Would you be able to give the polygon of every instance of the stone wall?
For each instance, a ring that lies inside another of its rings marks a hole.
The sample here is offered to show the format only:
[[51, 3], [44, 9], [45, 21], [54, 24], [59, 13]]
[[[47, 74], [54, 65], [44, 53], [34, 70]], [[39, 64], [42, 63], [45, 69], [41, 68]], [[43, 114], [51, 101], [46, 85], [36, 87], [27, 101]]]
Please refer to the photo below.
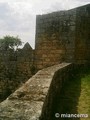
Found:
[[68, 63], [64, 63], [56, 65], [40, 70], [31, 78], [21, 87], [12, 94], [4, 101], [1, 103], [0, 104], [0, 116], [1, 120], [15, 120], [19, 119], [26, 120], [39, 120], [39, 116], [41, 120], [52, 120], [51, 117], [51, 115], [54, 109], [51, 109], [54, 107], [52, 106], [56, 104], [55, 98], [58, 97], [64, 83], [70, 79], [72, 79], [74, 67], [72, 64]]
[[[36, 38], [35, 55], [36, 67], [39, 69], [56, 64], [63, 62], [61, 61], [73, 62], [82, 63], [86, 63], [87, 59], [89, 62], [90, 58], [89, 52], [90, 50], [90, 41], [89, 43], [90, 33], [89, 27], [90, 25], [90, 5], [85, 5], [87, 6], [84, 6], [66, 11], [54, 12], [49, 14], [39, 15], [37, 16], [36, 23]], [[82, 62], [79, 62], [80, 61]]]
[[[90, 64], [90, 40], [89, 42], [90, 34], [90, 5], [86, 5], [81, 7], [66, 11], [56, 12], [44, 15], [41, 15], [37, 16], [36, 31], [36, 38], [35, 55], [34, 57], [34, 52], [28, 44], [21, 50], [20, 49], [16, 52], [14, 53], [11, 51], [0, 52], [0, 99], [6, 98], [7, 96], [5, 95], [10, 95], [7, 99], [0, 104], [0, 119], [3, 120], [15, 120], [19, 119], [26, 120], [35, 120], [40, 118], [40, 120], [53, 120], [52, 115], [54, 115], [55, 114], [53, 110], [54, 106], [56, 103], [56, 98], [58, 98], [63, 85], [68, 79], [72, 79], [74, 67], [73, 64], [68, 63], [64, 63], [60, 64], [59, 63], [66, 61], [67, 62], [73, 62], [77, 63], [82, 64], [89, 62]], [[33, 66], [34, 64], [37, 69], [41, 69], [43, 70], [38, 71], [36, 75], [35, 75], [29, 80], [21, 87], [12, 94], [11, 93], [24, 82], [30, 77], [31, 77], [32, 72], [34, 75], [35, 70], [34, 66]], [[52, 65], [57, 64], [59, 65], [57, 65], [53, 66]], [[47, 67], [51, 65], [53, 67]]]
[[76, 10], [76, 15], [77, 13], [76, 18], [76, 39], [75, 37], [76, 44], [74, 45], [76, 45], [75, 49], [76, 47], [75, 54], [75, 58], [77, 62], [77, 63], [82, 64], [80, 63], [85, 63], [89, 62], [90, 64], [90, 4], [85, 6], [80, 7], [77, 9]]
[[[72, 64], [71, 64], [67, 66], [62, 68], [55, 72], [50, 85], [48, 92], [46, 97], [42, 108], [42, 112], [40, 116], [40, 120], [55, 120], [59, 119], [55, 117], [55, 113], [57, 113], [56, 106], [59, 106], [57, 105], [61, 103], [59, 101], [62, 88], [68, 80], [73, 79], [74, 76], [75, 78], [75, 69], [76, 69], [74, 65]], [[60, 117], [59, 118], [60, 120]]]
[[33, 55], [33, 51], [29, 44], [27, 42], [23, 49], [19, 49], [16, 51], [11, 50], [11, 49], [7, 51], [4, 51], [0, 50], [0, 101], [5, 99], [6, 97], [12, 93], [19, 87], [28, 79], [32, 76], [31, 69], [33, 62], [33, 58], [32, 60]]
[[[70, 48], [74, 48], [74, 43], [73, 43], [75, 38], [72, 36], [75, 36], [75, 12], [73, 15], [73, 11], [68, 12], [64, 11], [60, 11], [62, 12], [57, 12], [45, 15], [37, 16], [37, 20], [36, 37], [36, 46], [35, 51], [36, 59], [36, 63], [39, 69], [40, 68], [45, 67], [60, 63], [60, 62], [65, 61], [66, 57], [69, 59], [73, 59], [74, 58], [70, 58], [70, 54], [74, 55], [73, 52], [75, 51]], [[67, 49], [68, 50], [66, 54], [66, 49]], [[66, 48], [66, 44], [67, 44], [67, 48]]]

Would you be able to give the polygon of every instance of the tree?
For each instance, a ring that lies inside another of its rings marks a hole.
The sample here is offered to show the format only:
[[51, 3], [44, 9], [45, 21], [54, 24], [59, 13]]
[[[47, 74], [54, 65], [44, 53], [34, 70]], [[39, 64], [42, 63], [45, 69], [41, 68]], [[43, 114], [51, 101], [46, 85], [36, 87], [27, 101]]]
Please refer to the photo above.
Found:
[[17, 50], [18, 46], [21, 46], [22, 44], [21, 40], [19, 40], [21, 39], [17, 37], [19, 36], [15, 37], [11, 36], [7, 35], [9, 36], [4, 36], [4, 37], [0, 39], [0, 49], [8, 51], [6, 50], [11, 49], [15, 49], [16, 48]]

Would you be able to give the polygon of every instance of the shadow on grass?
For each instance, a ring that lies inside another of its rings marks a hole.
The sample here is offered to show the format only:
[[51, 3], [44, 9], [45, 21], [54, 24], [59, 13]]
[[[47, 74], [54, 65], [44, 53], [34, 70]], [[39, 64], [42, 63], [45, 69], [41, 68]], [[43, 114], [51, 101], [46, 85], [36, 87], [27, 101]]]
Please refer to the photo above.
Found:
[[[63, 85], [59, 95], [55, 98], [53, 107], [52, 116], [52, 120], [80, 120], [80, 118], [76, 117], [78, 118], [72, 117], [70, 119], [69, 115], [72, 114], [79, 114], [78, 111], [78, 104], [81, 91], [81, 81], [82, 77], [84, 77], [90, 73], [90, 69], [85, 68], [82, 66], [79, 67], [81, 68], [77, 67], [79, 68], [75, 70], [77, 71], [73, 71], [75, 72], [75, 76], [70, 79]], [[55, 114], [58, 113], [59, 113], [60, 116], [58, 116], [58, 114], [57, 115], [57, 117], [55, 117]], [[65, 115], [60, 115], [63, 114]]]
[[[55, 120], [62, 120], [60, 119], [64, 120], [65, 119], [65, 120], [67, 119], [72, 120], [76, 119], [74, 120], [81, 120], [78, 118], [73, 118], [75, 117], [71, 118], [67, 116], [68, 114], [78, 114], [77, 108], [80, 94], [81, 90], [81, 79], [79, 76], [77, 77], [67, 81], [63, 87], [62, 88], [60, 94], [58, 98], [56, 98], [55, 104], [53, 110], [54, 110], [54, 114], [52, 115], [55, 115], [55, 113], [59, 113], [60, 114], [60, 117], [57, 117], [53, 116], [52, 119]], [[64, 114], [67, 115], [63, 118], [62, 116], [61, 118], [61, 114]]]
[[[90, 70], [87, 69], [87, 66], [85, 69], [83, 65], [79, 66], [78, 66], [74, 65], [76, 66], [71, 66], [71, 67], [70, 69], [70, 65], [68, 69], [65, 68], [65, 72], [63, 68], [62, 71], [58, 71], [54, 76], [51, 84], [47, 95], [43, 106], [41, 115], [39, 119], [42, 120], [69, 120], [67, 119], [72, 120], [80, 120], [80, 118], [73, 117], [69, 117], [68, 115], [73, 114], [79, 114], [78, 111], [78, 105], [79, 99], [81, 92], [81, 81], [82, 77], [86, 76]], [[66, 117], [62, 117], [61, 118], [61, 114], [65, 114], [64, 116]], [[60, 113], [56, 115], [60, 115], [60, 116], [55, 116], [56, 113]], [[74, 69], [71, 69], [72, 68]]]

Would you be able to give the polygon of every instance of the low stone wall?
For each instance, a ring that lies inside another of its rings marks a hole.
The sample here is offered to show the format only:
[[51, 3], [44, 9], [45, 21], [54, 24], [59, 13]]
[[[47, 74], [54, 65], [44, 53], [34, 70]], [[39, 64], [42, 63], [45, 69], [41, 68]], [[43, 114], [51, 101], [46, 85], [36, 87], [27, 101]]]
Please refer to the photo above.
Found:
[[65, 66], [61, 69], [60, 69], [54, 73], [54, 75], [52, 79], [51, 85], [50, 85], [48, 93], [45, 99], [45, 101], [42, 109], [42, 113], [40, 119], [41, 120], [55, 120], [55, 113], [57, 113], [57, 111], [55, 111], [55, 107], [58, 103], [59, 104], [60, 95], [62, 87], [64, 86], [65, 82], [73, 78], [74, 76], [73, 72], [74, 74], [75, 72], [74, 70], [75, 68], [76, 67], [71, 64], [67, 66]]
[[38, 119], [45, 120], [51, 120], [51, 116], [53, 112], [54, 104], [58, 98], [60, 91], [65, 81], [72, 78], [73, 65], [69, 63], [60, 63], [62, 64], [55, 65], [51, 67], [46, 68], [39, 71], [21, 87], [21, 88], [17, 90], [12, 94], [4, 101], [1, 103], [0, 104], [0, 119], [3, 120], [40, 120]]
[[33, 70], [32, 72], [33, 60], [33, 51], [29, 44], [27, 44], [23, 47], [25, 48], [19, 49], [16, 51], [15, 51], [11, 49], [7, 50], [8, 51], [0, 50], [0, 101], [4, 100], [12, 93], [17, 89], [31, 77], [33, 73], [32, 74]]
[[27, 62], [22, 61], [24, 62], [16, 61], [6, 61], [9, 63], [7, 64], [4, 62], [0, 62], [0, 101], [4, 100], [12, 93], [17, 89], [24, 83], [33, 75], [31, 75], [30, 66], [30, 62], [26, 61]]

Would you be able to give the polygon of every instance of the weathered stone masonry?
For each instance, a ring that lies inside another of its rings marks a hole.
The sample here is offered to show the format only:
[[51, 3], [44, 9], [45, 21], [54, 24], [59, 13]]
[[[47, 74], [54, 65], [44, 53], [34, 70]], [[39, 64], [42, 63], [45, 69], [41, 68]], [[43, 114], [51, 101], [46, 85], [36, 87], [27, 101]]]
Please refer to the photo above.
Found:
[[[35, 63], [37, 69], [41, 69], [43, 70], [38, 71], [32, 78], [31, 78], [21, 87], [12, 94], [4, 101], [0, 104], [0, 119], [3, 120], [55, 120], [55, 114], [57, 109], [53, 109], [59, 105], [56, 103], [59, 103], [58, 98], [60, 97], [61, 91], [66, 82], [67, 81], [72, 79], [73, 81], [73, 77], [76, 74], [72, 74], [72, 73], [77, 71], [72, 63], [66, 63], [69, 62], [77, 63], [81, 64], [90, 63], [90, 32], [90, 4], [85, 6], [84, 6], [74, 9], [66, 11], [57, 12], [44, 15], [37, 16], [36, 36], [35, 57], [31, 62]], [[26, 58], [26, 53], [25, 55], [24, 62], [27, 63], [29, 62]], [[28, 63], [26, 67], [25, 65], [25, 69], [23, 72], [27, 73], [26, 72], [26, 68], [30, 65]], [[46, 66], [51, 66], [50, 68]], [[53, 65], [55, 64], [59, 64], [57, 65]], [[48, 68], [46, 68], [42, 69], [44, 67]], [[21, 67], [23, 67], [22, 64]], [[24, 69], [19, 69], [22, 70]]]
[[75, 36], [76, 34], [75, 38], [76, 36], [75, 41], [75, 57], [76, 61], [80, 64], [81, 63], [85, 63], [89, 62], [90, 64], [90, 4], [87, 5], [82, 7], [80, 7], [76, 10], [77, 14], [76, 19], [76, 32]]
[[16, 51], [11, 50], [11, 49], [6, 51], [2, 50], [0, 50], [0, 101], [5, 99], [19, 87], [28, 79], [32, 76], [31, 69], [33, 63], [32, 54], [33, 56], [33, 51], [29, 44], [27, 42], [24, 47], [22, 48], [24, 49], [19, 49]]
[[57, 64], [63, 61], [70, 62], [72, 62], [82, 64], [86, 63], [90, 61], [90, 54], [89, 56], [90, 50], [90, 11], [90, 4], [87, 5], [73, 9], [66, 11], [55, 12], [48, 14], [43, 15], [39, 15], [37, 16], [36, 25], [36, 38], [35, 55], [36, 67], [39, 69], [56, 64]]
[[[52, 117], [52, 113], [54, 109], [52, 110], [53, 105], [57, 103], [55, 103], [55, 98], [58, 97], [60, 90], [61, 92], [62, 87], [66, 81], [70, 79], [71, 77], [71, 73], [73, 70], [73, 65], [69, 63], [63, 63], [61, 64], [55, 65], [41, 70], [39, 71], [31, 78], [21, 87], [12, 94], [4, 101], [1, 103], [0, 104], [0, 120], [39, 120], [40, 115], [41, 117], [41, 119], [44, 120], [52, 120], [51, 117]], [[43, 107], [43, 112], [42, 110]], [[42, 112], [42, 116], [41, 114]]]

